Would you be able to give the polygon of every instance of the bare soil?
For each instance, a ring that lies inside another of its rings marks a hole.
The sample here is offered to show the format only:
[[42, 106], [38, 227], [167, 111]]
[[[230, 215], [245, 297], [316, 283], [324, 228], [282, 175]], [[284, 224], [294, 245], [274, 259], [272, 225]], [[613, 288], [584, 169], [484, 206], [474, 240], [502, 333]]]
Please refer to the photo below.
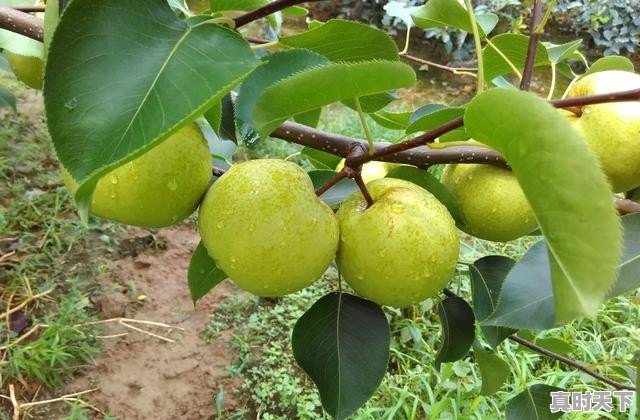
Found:
[[[198, 236], [194, 226], [186, 224], [161, 231], [153, 237], [156, 246], [139, 253], [136, 249], [127, 248], [126, 256], [108, 263], [109, 271], [96, 279], [104, 292], [93, 299], [100, 309], [104, 319], [123, 317], [168, 324], [185, 330], [171, 330], [140, 324], [131, 324], [171, 339], [176, 343], [165, 342], [158, 338], [128, 329], [116, 323], [106, 324], [103, 334], [107, 336], [129, 332], [124, 337], [104, 338], [103, 352], [96, 358], [94, 367], [90, 367], [66, 387], [66, 393], [99, 388], [82, 399], [122, 420], [216, 419], [216, 396], [220, 389], [224, 389], [223, 409], [233, 409], [237, 404], [232, 395], [239, 385], [237, 378], [231, 378], [225, 370], [234, 357], [229, 348], [229, 340], [234, 332], [228, 331], [209, 344], [201, 335], [217, 303], [230, 294], [239, 294], [238, 288], [227, 282], [220, 285], [193, 307], [187, 284], [187, 270], [190, 257], [198, 242]], [[150, 233], [141, 229], [130, 229], [121, 243], [146, 243]]]

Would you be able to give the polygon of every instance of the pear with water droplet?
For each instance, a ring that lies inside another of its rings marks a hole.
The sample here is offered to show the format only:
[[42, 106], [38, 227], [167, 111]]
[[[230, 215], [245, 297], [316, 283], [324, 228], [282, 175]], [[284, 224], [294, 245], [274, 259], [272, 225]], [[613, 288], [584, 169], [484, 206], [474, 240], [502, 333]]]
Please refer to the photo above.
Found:
[[[91, 212], [97, 216], [131, 225], [156, 228], [173, 225], [192, 214], [209, 185], [212, 170], [211, 157], [207, 143], [197, 125], [189, 124], [149, 151], [103, 176], [97, 184], [92, 197]], [[63, 167], [62, 172], [65, 183], [70, 191], [74, 194], [78, 187], [77, 183]]]
[[[603, 170], [607, 176], [614, 192], [624, 192], [640, 186], [640, 102], [636, 101], [588, 105], [581, 107], [579, 116], [571, 112], [564, 112], [574, 126], [581, 134], [598, 157]], [[568, 97], [603, 94], [640, 88], [640, 75], [624, 71], [611, 70], [594, 73], [584, 77], [569, 88]]]
[[458, 201], [461, 210], [463, 221], [462, 229], [469, 234], [482, 239], [500, 242], [506, 242], [523, 236], [533, 231], [537, 225], [535, 215], [526, 198], [515, 176], [510, 170], [490, 165], [474, 164], [456, 164], [446, 166], [442, 179], [443, 184], [451, 191]]
[[293, 163], [275, 159], [258, 159], [234, 165], [210, 187], [202, 203], [199, 213], [199, 229], [203, 243], [209, 254], [220, 268], [241, 288], [259, 296], [282, 296], [299, 290], [310, 285], [322, 275], [335, 257], [339, 236], [338, 224], [333, 211], [316, 196], [311, 180], [304, 170]]
[[457, 263], [459, 251], [459, 240], [455, 223], [445, 206], [430, 193], [417, 185], [400, 179], [384, 178], [366, 184], [375, 204], [368, 208], [362, 193], [357, 192], [344, 201], [337, 214], [340, 223], [341, 241], [336, 261], [344, 279], [359, 295], [382, 305], [402, 307], [417, 303], [437, 294], [452, 277]]

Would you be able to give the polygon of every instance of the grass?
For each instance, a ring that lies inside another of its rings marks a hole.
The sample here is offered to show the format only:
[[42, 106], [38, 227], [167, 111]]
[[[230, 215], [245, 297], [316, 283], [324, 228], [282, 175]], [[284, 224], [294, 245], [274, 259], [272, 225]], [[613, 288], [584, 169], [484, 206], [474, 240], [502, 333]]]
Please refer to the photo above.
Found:
[[[92, 362], [92, 358], [99, 350], [96, 327], [86, 324], [95, 318], [90, 296], [95, 290], [93, 278], [100, 268], [99, 256], [108, 251], [108, 236], [115, 234], [110, 225], [82, 225], [76, 215], [73, 203], [62, 183], [41, 112], [37, 105], [32, 110], [34, 92], [28, 90], [7, 75], [1, 75], [1, 82], [15, 92], [19, 99], [20, 115], [4, 112], [0, 118], [0, 256], [4, 257], [0, 265], [0, 342], [4, 348], [0, 349], [0, 394], [8, 395], [8, 384], [14, 384], [19, 399], [31, 398], [34, 390], [43, 384], [53, 396], [56, 390], [80, 368]], [[25, 301], [29, 302], [7, 318], [6, 311], [21, 305]], [[72, 414], [81, 411], [79, 407], [69, 406]], [[0, 401], [0, 420], [6, 406]], [[36, 299], [31, 297], [43, 293], [43, 297]]]
[[[471, 355], [463, 360], [443, 364], [438, 370], [433, 365], [440, 340], [441, 328], [436, 309], [437, 299], [430, 299], [408, 311], [400, 311], [387, 308], [392, 334], [390, 368], [382, 384], [370, 401], [353, 416], [353, 420], [402, 419], [503, 419], [507, 402], [528, 387], [539, 382], [573, 391], [604, 390], [609, 388], [587, 375], [507, 341], [501, 345], [497, 353], [510, 367], [511, 375], [505, 385], [493, 396], [479, 396], [482, 381], [480, 372]], [[274, 301], [255, 298], [230, 297], [223, 301], [212, 316], [206, 335], [212, 339], [226, 329], [234, 328], [233, 348], [238, 355], [229, 371], [243, 380], [239, 393], [245, 405], [241, 408], [225, 414], [228, 419], [259, 419], [324, 418], [316, 388], [294, 362], [290, 345], [290, 335], [297, 318], [319, 298], [335, 288], [337, 272], [330, 270], [322, 279], [303, 291]], [[556, 336], [555, 345], [566, 351], [568, 356], [585, 363], [590, 367], [619, 381], [630, 382], [621, 366], [629, 367], [631, 357], [640, 347], [640, 294], [636, 292], [609, 301], [599, 312], [595, 320], [577, 320], [565, 326], [540, 333], [530, 332], [537, 340]], [[470, 285], [466, 265], [485, 255], [505, 255], [518, 260], [539, 237], [526, 237], [504, 244], [488, 242], [461, 234], [462, 250], [458, 274], [449, 285], [458, 294], [470, 302]], [[360, 124], [355, 113], [331, 107], [325, 113], [320, 127], [326, 130], [352, 136], [362, 137]], [[251, 157], [272, 157], [285, 158], [296, 154], [301, 148], [281, 141], [269, 139], [251, 151]], [[376, 138], [393, 141], [398, 134], [380, 128], [372, 122]], [[620, 413], [598, 413], [598, 418], [633, 419], [634, 413], [632, 409], [625, 417]], [[593, 419], [595, 413], [571, 414], [571, 419]]]

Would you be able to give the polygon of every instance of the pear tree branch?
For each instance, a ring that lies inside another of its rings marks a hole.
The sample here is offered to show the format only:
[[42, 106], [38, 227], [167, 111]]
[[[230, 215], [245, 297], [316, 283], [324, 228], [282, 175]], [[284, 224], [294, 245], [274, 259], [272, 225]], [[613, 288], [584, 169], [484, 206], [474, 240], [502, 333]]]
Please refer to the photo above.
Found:
[[19, 11], [27, 13], [35, 13], [42, 12], [46, 11], [44, 6], [36, 6], [26, 5], [24, 6], [13, 6], [12, 8]]
[[12, 32], [20, 34], [32, 39], [43, 42], [44, 37], [43, 20], [24, 12], [5, 6], [0, 6], [0, 28], [8, 30]]
[[[458, 146], [441, 149], [431, 149], [427, 145], [438, 137], [457, 128], [462, 127], [464, 123], [462, 118], [456, 118], [431, 131], [404, 142], [394, 144], [376, 143], [373, 156], [366, 154], [351, 163], [352, 165], [361, 164], [374, 160], [408, 164], [423, 168], [434, 164], [457, 163], [481, 163], [509, 167], [503, 157], [495, 151], [487, 148], [475, 146]], [[366, 141], [336, 134], [325, 132], [293, 122], [285, 122], [273, 132], [272, 136], [291, 142], [347, 158], [355, 142], [368, 151]], [[39, 41], [43, 41], [43, 23], [42, 19], [8, 7], [0, 6], [0, 27], [26, 36]], [[582, 106], [601, 103], [640, 100], [640, 88], [615, 93], [560, 99], [549, 102], [557, 108], [566, 108], [574, 111]], [[278, 0], [265, 7], [238, 17], [242, 22], [250, 17], [254, 20], [304, 1]], [[615, 199], [620, 213], [638, 212], [637, 204], [623, 199]]]

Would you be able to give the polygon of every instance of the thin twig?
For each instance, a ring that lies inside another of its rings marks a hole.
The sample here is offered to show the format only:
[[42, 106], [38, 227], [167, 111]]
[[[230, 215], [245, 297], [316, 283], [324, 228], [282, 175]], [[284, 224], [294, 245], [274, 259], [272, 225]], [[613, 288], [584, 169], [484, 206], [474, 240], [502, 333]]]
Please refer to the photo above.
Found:
[[14, 307], [7, 310], [2, 316], [3, 318], [8, 316], [22, 309], [26, 306], [31, 302], [35, 300], [43, 297], [51, 293], [55, 289], [55, 285], [52, 288], [46, 291], [32, 296], [28, 298], [18, 305]]
[[619, 390], [636, 390], [633, 385], [621, 383], [600, 374], [589, 368], [582, 363], [559, 354], [548, 350], [514, 334], [508, 337], [511, 340], [538, 353], [559, 361], [583, 372], [615, 388]]
[[11, 348], [25, 340], [39, 329], [46, 326], [44, 325], [46, 324], [36, 324], [25, 333], [15, 340], [1, 347], [0, 346], [0, 351], [5, 351]]
[[10, 400], [12, 404], [13, 410], [13, 420], [19, 420], [20, 414], [20, 407], [16, 398], [15, 393], [15, 389], [13, 384], [10, 384], [9, 387], [10, 396]]
[[129, 328], [133, 330], [150, 336], [170, 343], [175, 343], [175, 340], [156, 334], [150, 332], [140, 328], [130, 325], [123, 321], [120, 321], [119, 324], [125, 326], [123, 327]]
[[478, 71], [478, 67], [454, 67], [445, 65], [427, 60], [411, 55], [407, 53], [399, 53], [401, 57], [414, 62], [436, 68], [446, 71], [454, 73], [463, 72], [473, 72]]
[[[574, 97], [554, 100], [550, 101], [551, 104], [557, 108], [571, 108], [604, 103], [630, 101], [636, 101], [640, 100], [640, 89], [635, 89], [631, 90], [623, 91], [595, 95]], [[578, 112], [572, 109], [571, 109], [572, 112]]]
[[535, 64], [535, 58], [539, 42], [540, 33], [536, 30], [540, 24], [543, 14], [543, 5], [541, 0], [534, 0], [533, 10], [529, 27], [530, 29], [528, 48], [525, 64], [520, 85], [520, 90], [529, 90], [533, 73], [533, 69]]
[[235, 19], [235, 23], [236, 29], [240, 27], [279, 11], [295, 5], [307, 2], [312, 2], [323, 1], [321, 0], [277, 0], [271, 3], [270, 3], [265, 6], [242, 15]]
[[59, 402], [67, 400], [83, 395], [97, 391], [100, 388], [94, 388], [88, 390], [82, 391], [61, 396], [61, 397], [33, 402], [23, 403], [19, 405], [20, 409], [27, 408], [39, 405], [51, 404], [52, 403]]
[[339, 182], [347, 177], [347, 172], [344, 170], [342, 170], [315, 191], [316, 195], [319, 197], [321, 196]]

